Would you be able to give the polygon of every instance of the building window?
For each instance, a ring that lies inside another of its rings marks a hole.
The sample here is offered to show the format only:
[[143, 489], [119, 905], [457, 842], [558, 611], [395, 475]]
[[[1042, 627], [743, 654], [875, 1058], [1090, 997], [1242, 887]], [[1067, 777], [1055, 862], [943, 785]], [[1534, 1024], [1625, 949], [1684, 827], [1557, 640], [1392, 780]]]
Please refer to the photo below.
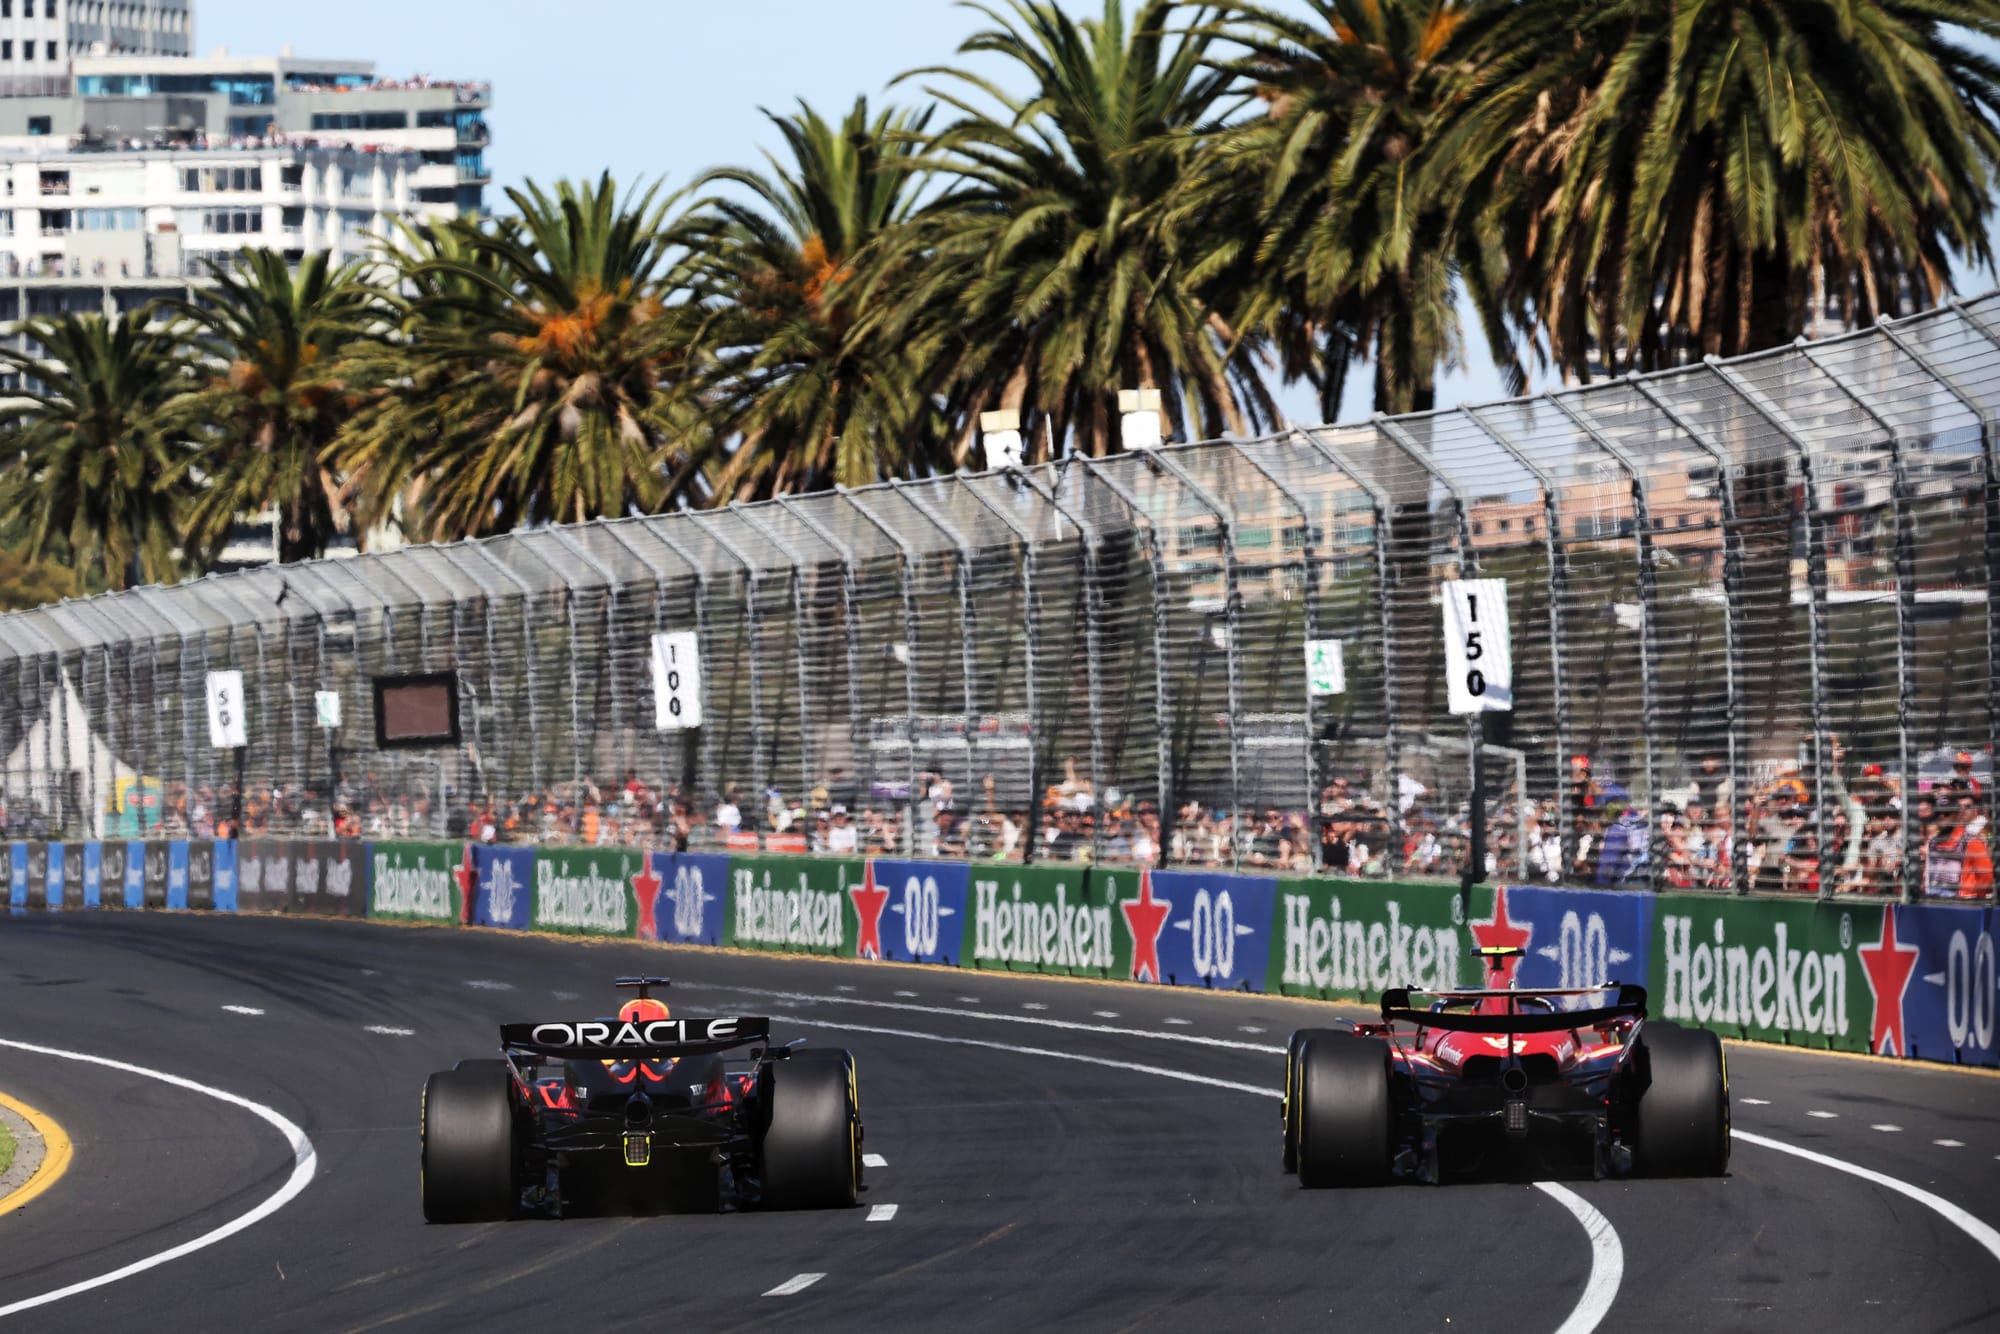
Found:
[[305, 209], [301, 207], [286, 207], [281, 210], [281, 226], [286, 230], [297, 230], [303, 228], [305, 219]]
[[51, 118], [47, 116], [29, 116], [28, 121], [28, 133], [32, 136], [46, 136], [52, 133]]
[[9, 39], [0, 39], [0, 60], [13, 60], [13, 41]]
[[[45, 0], [44, 12], [46, 17], [52, 19], [57, 17], [57, 0]], [[50, 46], [50, 58], [54, 58], [53, 42]]]
[[32, 40], [23, 41], [23, 59], [31, 63], [35, 58], [35, 47]]
[[70, 214], [68, 210], [42, 210], [41, 215], [41, 223], [40, 230], [43, 235], [57, 235], [66, 234], [70, 229]]
[[52, 62], [58, 59], [57, 48], [57, 43], [52, 40], [45, 42], [45, 51], [46, 59]]
[[311, 118], [311, 128], [316, 131], [344, 130], [353, 131], [403, 129], [408, 127], [408, 113], [404, 111], [378, 111], [376, 112], [314, 113]]
[[0, 0], [0, 19], [12, 18], [12, 0]]
[[280, 166], [280, 176], [281, 186], [287, 189], [298, 189], [303, 185], [304, 167], [302, 163], [287, 163]]

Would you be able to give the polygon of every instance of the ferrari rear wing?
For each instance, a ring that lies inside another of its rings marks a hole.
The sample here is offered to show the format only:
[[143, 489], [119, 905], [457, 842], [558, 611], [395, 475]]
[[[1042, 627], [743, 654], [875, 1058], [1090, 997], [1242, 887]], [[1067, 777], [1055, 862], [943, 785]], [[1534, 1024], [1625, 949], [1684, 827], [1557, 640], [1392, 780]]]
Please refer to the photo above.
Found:
[[[1492, 1034], [1542, 1033], [1587, 1028], [1621, 1019], [1643, 1020], [1646, 1016], [1646, 991], [1641, 985], [1613, 984], [1604, 987], [1524, 990], [1477, 990], [1429, 992], [1410, 988], [1390, 988], [1382, 994], [1381, 1009], [1384, 1022], [1410, 1024], [1437, 1030]], [[1512, 1006], [1504, 1015], [1445, 1010], [1417, 1010], [1411, 1004], [1412, 993], [1447, 999], [1485, 999], [1501, 997], [1518, 999], [1597, 995], [1615, 991], [1618, 999], [1610, 1005], [1578, 1010], [1524, 1011]]]
[[761, 1017], [676, 1018], [631, 1023], [614, 1019], [564, 1020], [501, 1025], [502, 1046], [507, 1050], [558, 1058], [631, 1059], [675, 1058], [718, 1052], [769, 1039], [769, 1019]]

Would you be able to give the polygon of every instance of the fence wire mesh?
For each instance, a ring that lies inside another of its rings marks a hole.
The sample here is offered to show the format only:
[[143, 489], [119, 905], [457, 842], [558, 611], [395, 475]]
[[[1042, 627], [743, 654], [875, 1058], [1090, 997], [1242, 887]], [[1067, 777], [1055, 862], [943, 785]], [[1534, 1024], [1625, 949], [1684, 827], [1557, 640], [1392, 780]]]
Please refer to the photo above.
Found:
[[[1991, 896], [1996, 594], [2000, 576], [2000, 293], [1860, 332], [1758, 355], [1476, 407], [678, 514], [633, 518], [206, 578], [0, 616], [0, 820], [10, 837], [325, 833], [1229, 867], [1369, 876], [1460, 875], [1483, 840], [1484, 875], [1507, 880], [1729, 891]], [[1507, 581], [1515, 707], [1468, 722], [1448, 708], [1440, 582], [1473, 576]], [[463, 726], [457, 746], [379, 749], [373, 712], [377, 678], [454, 672]], [[653, 637], [692, 631], [702, 653], [702, 727], [654, 729]], [[241, 671], [248, 745], [236, 754], [209, 745], [206, 677]], [[1328, 640], [1341, 645], [1342, 688], [1314, 689], [1307, 658]], [[321, 725], [326, 694], [339, 697], [341, 725]]]

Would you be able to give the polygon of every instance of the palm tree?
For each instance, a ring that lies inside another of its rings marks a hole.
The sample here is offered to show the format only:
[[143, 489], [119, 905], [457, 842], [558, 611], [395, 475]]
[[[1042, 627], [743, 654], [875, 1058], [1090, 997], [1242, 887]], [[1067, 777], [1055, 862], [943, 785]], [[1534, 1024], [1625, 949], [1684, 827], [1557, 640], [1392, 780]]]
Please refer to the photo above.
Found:
[[691, 397], [675, 391], [693, 312], [685, 303], [670, 306], [678, 230], [669, 226], [657, 186], [623, 197], [607, 173], [594, 184], [559, 183], [552, 194], [535, 185], [508, 192], [519, 214], [497, 223], [456, 222], [451, 242], [402, 258], [403, 279], [416, 293], [407, 327], [409, 392], [399, 396], [398, 420], [426, 441], [413, 463], [425, 489], [424, 507], [429, 534], [440, 538], [506, 531], [523, 524], [576, 520], [652, 509], [694, 491], [713, 438]]
[[92, 571], [114, 590], [140, 582], [170, 582], [181, 574], [181, 529], [191, 490], [186, 483], [169, 481], [189, 456], [188, 445], [169, 420], [168, 403], [192, 379], [183, 344], [171, 331], [151, 328], [138, 316], [67, 315], [31, 321], [23, 331], [36, 352], [0, 346], [0, 365], [20, 374], [26, 383], [0, 411], [5, 454], [19, 458], [0, 472], [0, 527], [21, 533], [20, 555], [33, 563], [60, 549], [76, 571]]
[[1930, 303], [1949, 287], [1949, 254], [1991, 265], [1985, 231], [2000, 148], [2000, 66], [1964, 43], [1965, 34], [2000, 37], [2000, 11], [1926, 0], [1618, 0], [1598, 6], [1502, 6], [1473, 41], [1479, 77], [1437, 138], [1432, 167], [1440, 183], [1517, 251], [1515, 298], [1533, 306], [1558, 366], [1577, 377], [1773, 347], [1796, 337], [1822, 298], [1859, 323]]
[[1006, 11], [970, 4], [995, 24], [961, 44], [960, 54], [996, 56], [1013, 64], [1027, 86], [1018, 96], [968, 69], [923, 69], [902, 77], [939, 74], [951, 82], [931, 92], [960, 115], [937, 134], [925, 163], [952, 181], [881, 253], [897, 275], [871, 306], [885, 333], [922, 365], [941, 367], [962, 427], [960, 455], [970, 446], [970, 414], [982, 408], [1018, 408], [1032, 449], [1051, 439], [1100, 456], [1116, 447], [1119, 388], [1158, 388], [1177, 432], [1209, 434], [1255, 430], [1277, 418], [1266, 389], [1218, 308], [1216, 286], [1242, 249], [1213, 216], [1191, 207], [1203, 135], [1227, 114], [1233, 76], [1209, 63], [1214, 10], [1199, 10], [1190, 29], [1170, 34], [1171, 0], [1146, 0], [1128, 26], [1119, 0], [1106, 0], [1100, 18], [1078, 22], [1045, 0], [1009, 0]]
[[176, 480], [199, 477], [202, 492], [188, 516], [188, 540], [200, 549], [218, 549], [237, 516], [276, 509], [279, 559], [288, 562], [320, 556], [350, 521], [327, 452], [340, 429], [362, 402], [347, 356], [357, 344], [381, 336], [392, 314], [384, 292], [368, 280], [360, 262], [333, 269], [324, 253], [307, 255], [293, 271], [276, 250], [246, 250], [196, 298], [165, 303], [209, 369], [205, 380], [177, 399], [172, 416], [197, 441], [199, 452], [170, 475]]
[[1471, 229], [1448, 229], [1440, 198], [1420, 187], [1417, 169], [1433, 131], [1465, 81], [1467, 24], [1483, 0], [1309, 0], [1305, 16], [1246, 5], [1235, 10], [1231, 34], [1248, 52], [1229, 67], [1257, 88], [1269, 111], [1231, 128], [1218, 138], [1214, 193], [1255, 192], [1260, 238], [1250, 296], [1238, 319], [1269, 331], [1286, 355], [1286, 371], [1314, 381], [1329, 419], [1337, 412], [1349, 362], [1373, 359], [1375, 410], [1394, 413], [1432, 407], [1436, 369], [1458, 358], [1457, 276], [1466, 277], [1502, 366], [1513, 362], [1512, 341], [1488, 280], [1490, 267]]
[[859, 98], [837, 127], [803, 102], [794, 116], [767, 115], [785, 139], [791, 162], [772, 160], [770, 174], [735, 167], [709, 172], [694, 188], [728, 182], [749, 191], [753, 205], [713, 197], [692, 222], [691, 288], [711, 314], [700, 330], [711, 357], [705, 379], [718, 435], [739, 435], [742, 441], [715, 480], [715, 497], [724, 500], [838, 484], [863, 485], [944, 459], [945, 426], [925, 390], [922, 365], [888, 340], [862, 333], [850, 292], [859, 260], [909, 216], [924, 176], [914, 168], [929, 115], [888, 108], [871, 117], [866, 98]]

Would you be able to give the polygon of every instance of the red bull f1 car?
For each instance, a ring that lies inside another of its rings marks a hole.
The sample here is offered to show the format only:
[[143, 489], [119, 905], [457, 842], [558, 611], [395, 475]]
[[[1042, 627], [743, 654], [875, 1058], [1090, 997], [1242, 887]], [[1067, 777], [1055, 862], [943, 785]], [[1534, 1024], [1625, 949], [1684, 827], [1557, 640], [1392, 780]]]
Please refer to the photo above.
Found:
[[676, 1018], [651, 992], [667, 979], [632, 977], [615, 982], [638, 993], [612, 1018], [502, 1024], [500, 1058], [472, 1059], [429, 1077], [421, 1102], [421, 1197], [425, 1218], [436, 1223], [496, 1221], [531, 1213], [559, 1217], [568, 1212], [715, 1212], [726, 1206], [790, 1209], [852, 1207], [862, 1186], [862, 1133], [854, 1059], [846, 1050], [771, 1045], [767, 1018]]
[[[1722, 1175], [1730, 1156], [1730, 1114], [1726, 1064], [1715, 1034], [1646, 1018], [1646, 993], [1642, 987], [1608, 983], [1594, 988], [1523, 990], [1510, 985], [1432, 993], [1393, 988], [1382, 994], [1380, 1023], [1296, 1031], [1288, 1043], [1284, 1104], [1284, 1167], [1308, 1187], [1362, 1185], [1407, 1178], [1435, 1184], [1447, 1176], [1479, 1171], [1488, 1159], [1535, 1142], [1545, 1157], [1567, 1148], [1587, 1154], [1593, 1175]], [[1497, 983], [1520, 950], [1482, 950]], [[1598, 1003], [1574, 1010], [1563, 1005], [1590, 999]], [[1412, 1004], [1416, 994], [1431, 997], [1425, 1009]]]

